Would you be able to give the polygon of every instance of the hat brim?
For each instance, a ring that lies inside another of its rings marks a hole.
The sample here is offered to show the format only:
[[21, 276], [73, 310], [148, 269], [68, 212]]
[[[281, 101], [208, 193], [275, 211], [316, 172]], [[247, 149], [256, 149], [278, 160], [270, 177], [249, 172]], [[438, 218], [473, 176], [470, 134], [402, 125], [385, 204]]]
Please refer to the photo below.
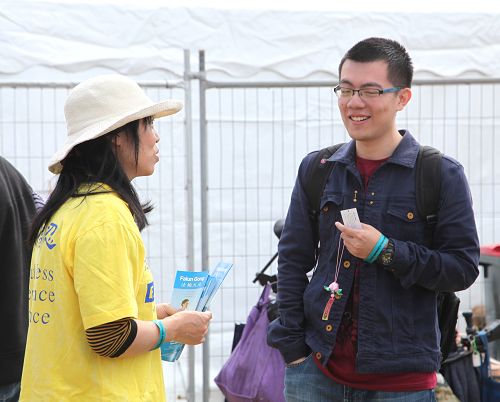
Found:
[[49, 171], [55, 174], [59, 174], [62, 170], [62, 166], [61, 162], [76, 145], [102, 136], [116, 129], [125, 125], [130, 122], [151, 116], [156, 119], [174, 114], [180, 111], [183, 107], [182, 102], [175, 100], [167, 100], [161, 102], [155, 103], [147, 107], [140, 110], [125, 114], [121, 116], [116, 116], [111, 119], [100, 121], [88, 127], [84, 130], [80, 132], [78, 136], [68, 136], [64, 145], [52, 157], [48, 167]]

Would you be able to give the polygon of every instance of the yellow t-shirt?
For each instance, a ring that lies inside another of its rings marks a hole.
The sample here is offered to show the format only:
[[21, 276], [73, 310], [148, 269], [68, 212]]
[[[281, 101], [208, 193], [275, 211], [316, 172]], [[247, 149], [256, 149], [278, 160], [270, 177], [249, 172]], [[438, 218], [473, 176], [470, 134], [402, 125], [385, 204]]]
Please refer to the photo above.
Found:
[[126, 317], [148, 320], [156, 319], [156, 306], [154, 300], [154, 285], [152, 275], [145, 261], [145, 250], [141, 236], [126, 203], [105, 185], [93, 189], [94, 194], [70, 199], [55, 213], [44, 231], [39, 237], [34, 247], [30, 269], [29, 300], [29, 327], [22, 379], [20, 400], [26, 402], [58, 401], [84, 402], [125, 401], [165, 401], [165, 396], [161, 360], [159, 349], [136, 357], [107, 358], [97, 355], [88, 345], [85, 333], [86, 329]]

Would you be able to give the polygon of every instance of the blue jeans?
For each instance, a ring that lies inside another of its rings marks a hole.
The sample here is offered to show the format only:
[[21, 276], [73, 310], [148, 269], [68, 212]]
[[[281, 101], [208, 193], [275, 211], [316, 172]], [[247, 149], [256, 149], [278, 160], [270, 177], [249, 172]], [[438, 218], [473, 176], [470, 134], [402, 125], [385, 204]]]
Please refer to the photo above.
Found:
[[20, 392], [20, 382], [15, 382], [17, 383], [13, 383], [4, 385], [0, 385], [0, 402], [16, 402], [19, 400]]
[[325, 376], [313, 360], [312, 354], [305, 361], [295, 365], [287, 366], [285, 373], [285, 397], [287, 402], [398, 402], [436, 402], [434, 390], [399, 392], [372, 391], [356, 389], [336, 383], [331, 379]]

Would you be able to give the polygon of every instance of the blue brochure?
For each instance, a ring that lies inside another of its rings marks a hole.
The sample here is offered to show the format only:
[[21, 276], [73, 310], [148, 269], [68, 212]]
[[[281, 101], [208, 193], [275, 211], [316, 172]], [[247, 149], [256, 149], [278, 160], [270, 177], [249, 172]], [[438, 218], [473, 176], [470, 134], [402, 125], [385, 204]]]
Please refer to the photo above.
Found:
[[[213, 297], [221, 285], [233, 265], [229, 263], [219, 262], [209, 275], [207, 272], [177, 271], [175, 279], [171, 302], [172, 306], [180, 310], [188, 310], [205, 311]], [[180, 356], [184, 348], [184, 344], [172, 341], [161, 344], [161, 352], [162, 360], [172, 362], [177, 360]]]
[[197, 311], [205, 311], [230, 270], [233, 264], [229, 263], [219, 262], [212, 271], [209, 275], [200, 298], [196, 308]]

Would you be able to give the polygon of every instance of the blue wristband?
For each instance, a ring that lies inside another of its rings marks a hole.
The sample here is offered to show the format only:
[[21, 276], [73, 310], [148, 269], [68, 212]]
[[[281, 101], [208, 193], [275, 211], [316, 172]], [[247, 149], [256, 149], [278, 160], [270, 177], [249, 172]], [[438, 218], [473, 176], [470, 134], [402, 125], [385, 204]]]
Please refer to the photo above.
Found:
[[366, 262], [370, 263], [374, 262], [382, 250], [385, 245], [385, 242], [387, 239], [382, 233], [377, 242], [373, 248], [370, 253], [364, 260]]
[[374, 254], [370, 262], [371, 263], [375, 262], [380, 255], [381, 253], [384, 249], [388, 242], [388, 240], [384, 235], [384, 240], [383, 240]]
[[166, 337], [166, 333], [162, 320], [153, 320], [153, 323], [158, 327], [160, 334], [159, 339], [157, 343], [151, 350], [155, 350], [155, 349], [159, 348], [164, 341]]
[[381, 234], [381, 235], [372, 249], [369, 254], [364, 260], [366, 262], [370, 263], [377, 249], [382, 241], [383, 241], [384, 235]]

